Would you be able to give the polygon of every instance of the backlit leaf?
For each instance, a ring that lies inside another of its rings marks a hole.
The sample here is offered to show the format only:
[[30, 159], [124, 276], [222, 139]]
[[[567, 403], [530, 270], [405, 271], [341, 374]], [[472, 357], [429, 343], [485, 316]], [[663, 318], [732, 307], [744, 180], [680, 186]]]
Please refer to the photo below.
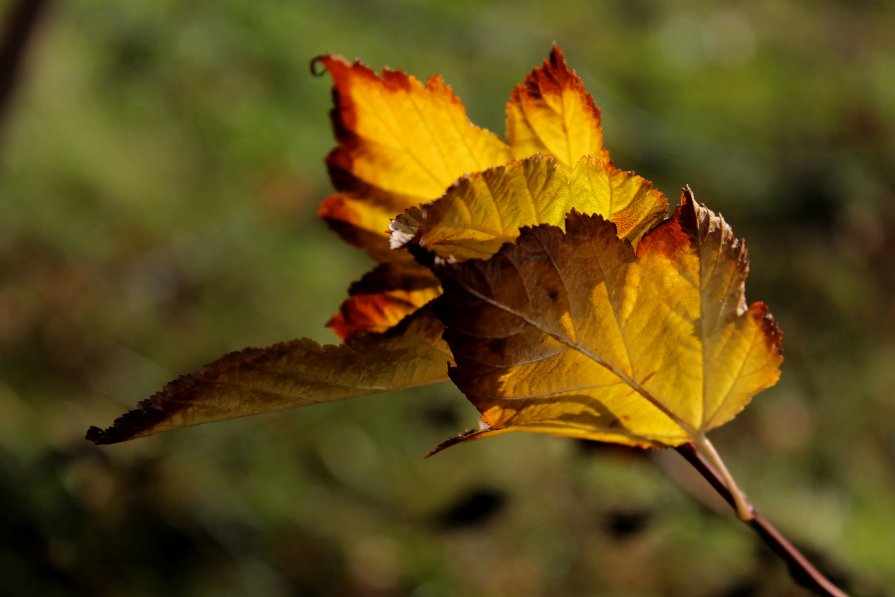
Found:
[[91, 427], [86, 438], [98, 444], [111, 444], [191, 425], [269, 412], [387, 391], [430, 384], [447, 379], [447, 365], [451, 356], [441, 337], [442, 327], [428, 309], [423, 309], [385, 334], [356, 335], [352, 341], [338, 346], [322, 346], [310, 340], [301, 339], [260, 349], [250, 348], [230, 354], [168, 384], [159, 392], [116, 420], [107, 430]]
[[[432, 77], [424, 84], [401, 72], [386, 69], [379, 75], [357, 61], [350, 64], [339, 57], [325, 56], [318, 60], [333, 77], [335, 106], [331, 115], [339, 145], [326, 159], [337, 193], [323, 200], [318, 212], [347, 242], [366, 249], [378, 262], [408, 261], [407, 252], [389, 252], [385, 232], [389, 222], [397, 213], [441, 196], [460, 177], [538, 153], [552, 156], [576, 178], [561, 201], [541, 192], [535, 215], [519, 209], [518, 200], [526, 194], [506, 197], [510, 201], [495, 207], [490, 219], [474, 222], [457, 220], [449, 210], [466, 208], [449, 198], [438, 205], [447, 213], [432, 216], [429, 228], [438, 227], [439, 215], [444, 215], [445, 235], [433, 234], [446, 243], [457, 240], [463, 248], [435, 246], [439, 252], [461, 258], [491, 254], [506, 240], [514, 239], [521, 226], [547, 222], [562, 226], [564, 214], [571, 208], [610, 216], [635, 243], [644, 230], [666, 215], [668, 203], [641, 178], [614, 169], [603, 146], [599, 111], [577, 75], [567, 67], [561, 51], [554, 45], [548, 60], [513, 91], [507, 110], [508, 147], [493, 134], [471, 124], [461, 103], [440, 77]], [[329, 324], [341, 337], [348, 337], [353, 329], [383, 329], [380, 324], [394, 323], [434, 295], [430, 291], [405, 293], [395, 287], [383, 293], [368, 291], [349, 298]], [[480, 195], [468, 206], [478, 211], [485, 199], [478, 184], [500, 176], [486, 174], [458, 183], [472, 186], [467, 190]], [[585, 156], [602, 167], [582, 167], [578, 160]], [[391, 236], [395, 247], [403, 236], [399, 233]], [[466, 228], [459, 236], [450, 226]]]
[[759, 392], [775, 383], [779, 375], [781, 334], [762, 302], [745, 307], [744, 285], [748, 269], [747, 251], [722, 218], [685, 195], [672, 218], [646, 234], [635, 251], [630, 242], [618, 238], [615, 226], [599, 217], [571, 213], [566, 220], [566, 232], [552, 225], [525, 229], [515, 244], [507, 244], [489, 260], [471, 260], [435, 268], [445, 290], [436, 311], [447, 327], [445, 338], [457, 360], [450, 377], [479, 409], [488, 430], [461, 436], [459, 440], [518, 430], [534, 431], [636, 445], [678, 445], [730, 420]]
[[515, 240], [521, 227], [542, 224], [564, 226], [566, 214], [573, 209], [583, 213], [601, 215], [618, 225], [619, 235], [636, 243], [645, 231], [667, 217], [668, 204], [663, 194], [641, 177], [590, 157], [582, 157], [571, 171], [550, 158], [539, 155], [462, 178], [440, 199], [427, 205], [411, 208], [399, 216], [392, 225], [392, 247], [414, 242], [444, 257], [450, 256], [460, 260], [491, 256], [506, 242]]
[[602, 161], [608, 161], [608, 153], [604, 150], [600, 111], [575, 72], [567, 67], [563, 54], [555, 44], [549, 57], [540, 68], [533, 69], [524, 82], [516, 87], [507, 106], [507, 136], [514, 158], [524, 158], [537, 153], [550, 155], [567, 168], [572, 168], [583, 155], [591, 156]]
[[[511, 158], [508, 146], [495, 135], [471, 124], [461, 102], [439, 75], [430, 77], [425, 84], [400, 71], [385, 69], [378, 75], [360, 62], [349, 63], [340, 57], [324, 56], [318, 60], [333, 77], [335, 106], [332, 112], [332, 120], [339, 145], [327, 156], [326, 161], [339, 199], [329, 198], [326, 202], [341, 204], [351, 202], [353, 216], [344, 210], [325, 209], [322, 214], [351, 242], [367, 248], [367, 241], [358, 240], [366, 232], [378, 237], [384, 247], [389, 219], [407, 207], [437, 198], [460, 176], [504, 163]], [[378, 224], [370, 222], [378, 213], [381, 218]], [[362, 232], [349, 232], [350, 227], [359, 227]], [[362, 213], [367, 208], [372, 214]]]
[[[349, 289], [349, 298], [328, 324], [346, 343], [337, 347], [301, 340], [231, 354], [171, 383], [104, 431], [91, 427], [90, 438], [100, 443], [111, 443], [183, 426], [441, 381], [452, 350], [459, 356], [452, 377], [481, 410], [490, 434], [521, 428], [635, 444], [678, 443], [732, 418], [752, 394], [776, 381], [779, 337], [760, 303], [746, 310], [742, 292], [746, 271], [745, 251], [720, 218], [687, 199], [666, 224], [667, 201], [648, 181], [612, 165], [603, 146], [599, 111], [556, 46], [547, 61], [516, 88], [507, 107], [509, 144], [470, 123], [461, 103], [439, 76], [424, 83], [399, 71], [385, 69], [378, 75], [362, 64], [327, 55], [318, 60], [333, 77], [335, 106], [331, 116], [339, 145], [326, 159], [336, 192], [321, 204], [319, 214], [351, 243], [367, 249], [381, 264]], [[450, 291], [437, 302], [451, 348], [440, 339], [443, 326], [425, 305], [442, 293], [442, 282]], [[437, 256], [436, 276], [412, 260], [428, 251]], [[400, 212], [391, 227], [393, 246], [413, 245], [413, 251], [389, 251], [385, 235], [389, 219]]]

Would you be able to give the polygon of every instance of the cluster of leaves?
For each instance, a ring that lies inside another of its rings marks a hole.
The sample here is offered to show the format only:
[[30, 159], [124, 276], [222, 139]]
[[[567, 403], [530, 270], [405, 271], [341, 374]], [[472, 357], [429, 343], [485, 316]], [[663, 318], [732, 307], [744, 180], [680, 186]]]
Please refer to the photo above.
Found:
[[362, 64], [327, 55], [314, 61], [334, 78], [332, 119], [339, 146], [325, 158], [336, 192], [324, 200], [318, 212], [344, 240], [368, 251], [378, 265], [349, 288], [349, 296], [328, 324], [344, 342], [326, 347], [305, 339], [230, 354], [172, 382], [106, 429], [90, 428], [87, 438], [99, 444], [115, 443], [189, 425], [452, 380], [482, 413], [481, 427], [441, 445], [520, 430], [645, 446], [675, 446], [704, 438], [706, 432], [729, 421], [759, 392], [778, 381], [782, 335], [763, 303], [745, 304], [744, 287], [749, 265], [745, 247], [722, 218], [694, 200], [688, 188], [670, 219], [667, 199], [645, 179], [615, 167], [603, 145], [600, 111], [556, 46], [546, 61], [514, 89], [507, 107], [507, 141], [470, 123], [460, 101], [437, 75], [423, 83], [399, 71], [384, 69], [379, 75]]

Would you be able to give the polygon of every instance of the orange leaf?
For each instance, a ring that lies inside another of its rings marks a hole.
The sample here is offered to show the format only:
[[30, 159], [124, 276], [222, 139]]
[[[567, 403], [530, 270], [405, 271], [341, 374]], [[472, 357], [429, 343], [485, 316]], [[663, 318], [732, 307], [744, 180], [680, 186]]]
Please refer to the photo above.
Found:
[[700, 436], [734, 417], [758, 392], [773, 385], [779, 376], [781, 334], [761, 302], [746, 308], [743, 288], [749, 265], [744, 244], [735, 238], [724, 220], [685, 194], [673, 217], [646, 234], [635, 252], [630, 242], [618, 238], [615, 226], [599, 217], [571, 213], [566, 220], [566, 231], [547, 225], [524, 229], [516, 244], [507, 244], [491, 258], [436, 267], [445, 294], [436, 302], [436, 312], [446, 325], [445, 338], [457, 360], [450, 377], [479, 409], [488, 430], [462, 436], [460, 440], [519, 430], [534, 431], [635, 445], [677, 445]]
[[383, 332], [397, 324], [405, 317], [438, 296], [440, 292], [439, 282], [429, 270], [413, 262], [388, 262], [379, 265], [349, 287], [349, 298], [341, 306], [339, 311], [327, 324], [341, 339], [346, 340], [361, 332]]

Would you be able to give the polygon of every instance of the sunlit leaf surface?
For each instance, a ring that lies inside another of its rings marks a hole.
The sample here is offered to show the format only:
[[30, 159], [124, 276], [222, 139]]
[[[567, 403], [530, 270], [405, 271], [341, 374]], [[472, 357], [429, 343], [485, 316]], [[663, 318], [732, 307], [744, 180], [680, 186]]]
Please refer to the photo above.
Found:
[[446, 339], [457, 361], [450, 376], [480, 411], [488, 430], [461, 439], [518, 430], [535, 431], [636, 445], [678, 445], [730, 420], [760, 391], [774, 384], [779, 376], [781, 334], [763, 303], [745, 306], [744, 285], [748, 269], [746, 249], [720, 216], [699, 205], [686, 192], [674, 216], [645, 235], [637, 248], [617, 236], [616, 226], [600, 217], [572, 213], [566, 219], [566, 231], [552, 225], [526, 229], [515, 244], [505, 246], [489, 260], [472, 260], [436, 268], [445, 290], [436, 311], [447, 327]]
[[581, 158], [573, 169], [566, 169], [550, 157], [535, 156], [463, 178], [439, 200], [421, 207], [415, 207], [400, 215], [392, 225], [392, 245], [397, 247], [409, 243], [416, 243], [445, 257], [461, 259], [491, 256], [503, 243], [515, 240], [521, 227], [542, 224], [563, 226], [566, 214], [573, 209], [586, 214], [599, 214], [617, 224], [620, 235], [636, 242], [645, 231], [667, 217], [668, 204], [663, 194], [654, 188], [650, 182], [630, 172], [620, 171], [609, 164], [587, 157]]
[[514, 157], [523, 158], [538, 153], [549, 155], [568, 168], [573, 167], [582, 156], [590, 156], [603, 161], [608, 161], [608, 153], [604, 150], [600, 110], [596, 106], [577, 74], [567, 66], [562, 51], [554, 45], [549, 57], [540, 68], [533, 69], [524, 82], [516, 87], [507, 106], [507, 136]]
[[400, 71], [384, 69], [378, 74], [359, 62], [350, 63], [339, 57], [325, 56], [318, 59], [333, 78], [335, 107], [332, 112], [333, 125], [339, 145], [325, 158], [337, 194], [325, 200], [321, 213], [346, 240], [363, 247], [375, 249], [386, 246], [385, 234], [389, 219], [407, 207], [437, 198], [460, 176], [504, 163], [511, 158], [508, 146], [494, 134], [473, 125], [468, 119], [464, 106], [440, 76], [432, 76], [424, 83]]

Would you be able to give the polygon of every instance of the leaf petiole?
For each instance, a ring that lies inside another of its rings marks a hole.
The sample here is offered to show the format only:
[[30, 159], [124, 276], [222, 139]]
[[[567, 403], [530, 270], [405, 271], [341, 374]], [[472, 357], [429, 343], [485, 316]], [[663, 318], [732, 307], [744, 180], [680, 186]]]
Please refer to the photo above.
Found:
[[697, 449], [711, 464], [715, 468], [725, 484], [733, 499], [737, 514], [740, 519], [745, 522], [750, 522], [754, 517], [753, 507], [744, 493], [740, 490], [731, 474], [713, 445], [703, 433], [694, 435], [694, 442]]
[[[813, 591], [819, 595], [830, 597], [847, 597], [846, 593], [834, 584], [809, 562], [807, 558], [770, 523], [751, 507], [752, 518], [746, 522], [777, 556], [786, 563], [795, 582]], [[677, 447], [676, 451], [693, 466], [724, 500], [732, 506], [737, 507], [733, 495], [719, 471], [707, 459], [697, 447], [694, 441]]]

